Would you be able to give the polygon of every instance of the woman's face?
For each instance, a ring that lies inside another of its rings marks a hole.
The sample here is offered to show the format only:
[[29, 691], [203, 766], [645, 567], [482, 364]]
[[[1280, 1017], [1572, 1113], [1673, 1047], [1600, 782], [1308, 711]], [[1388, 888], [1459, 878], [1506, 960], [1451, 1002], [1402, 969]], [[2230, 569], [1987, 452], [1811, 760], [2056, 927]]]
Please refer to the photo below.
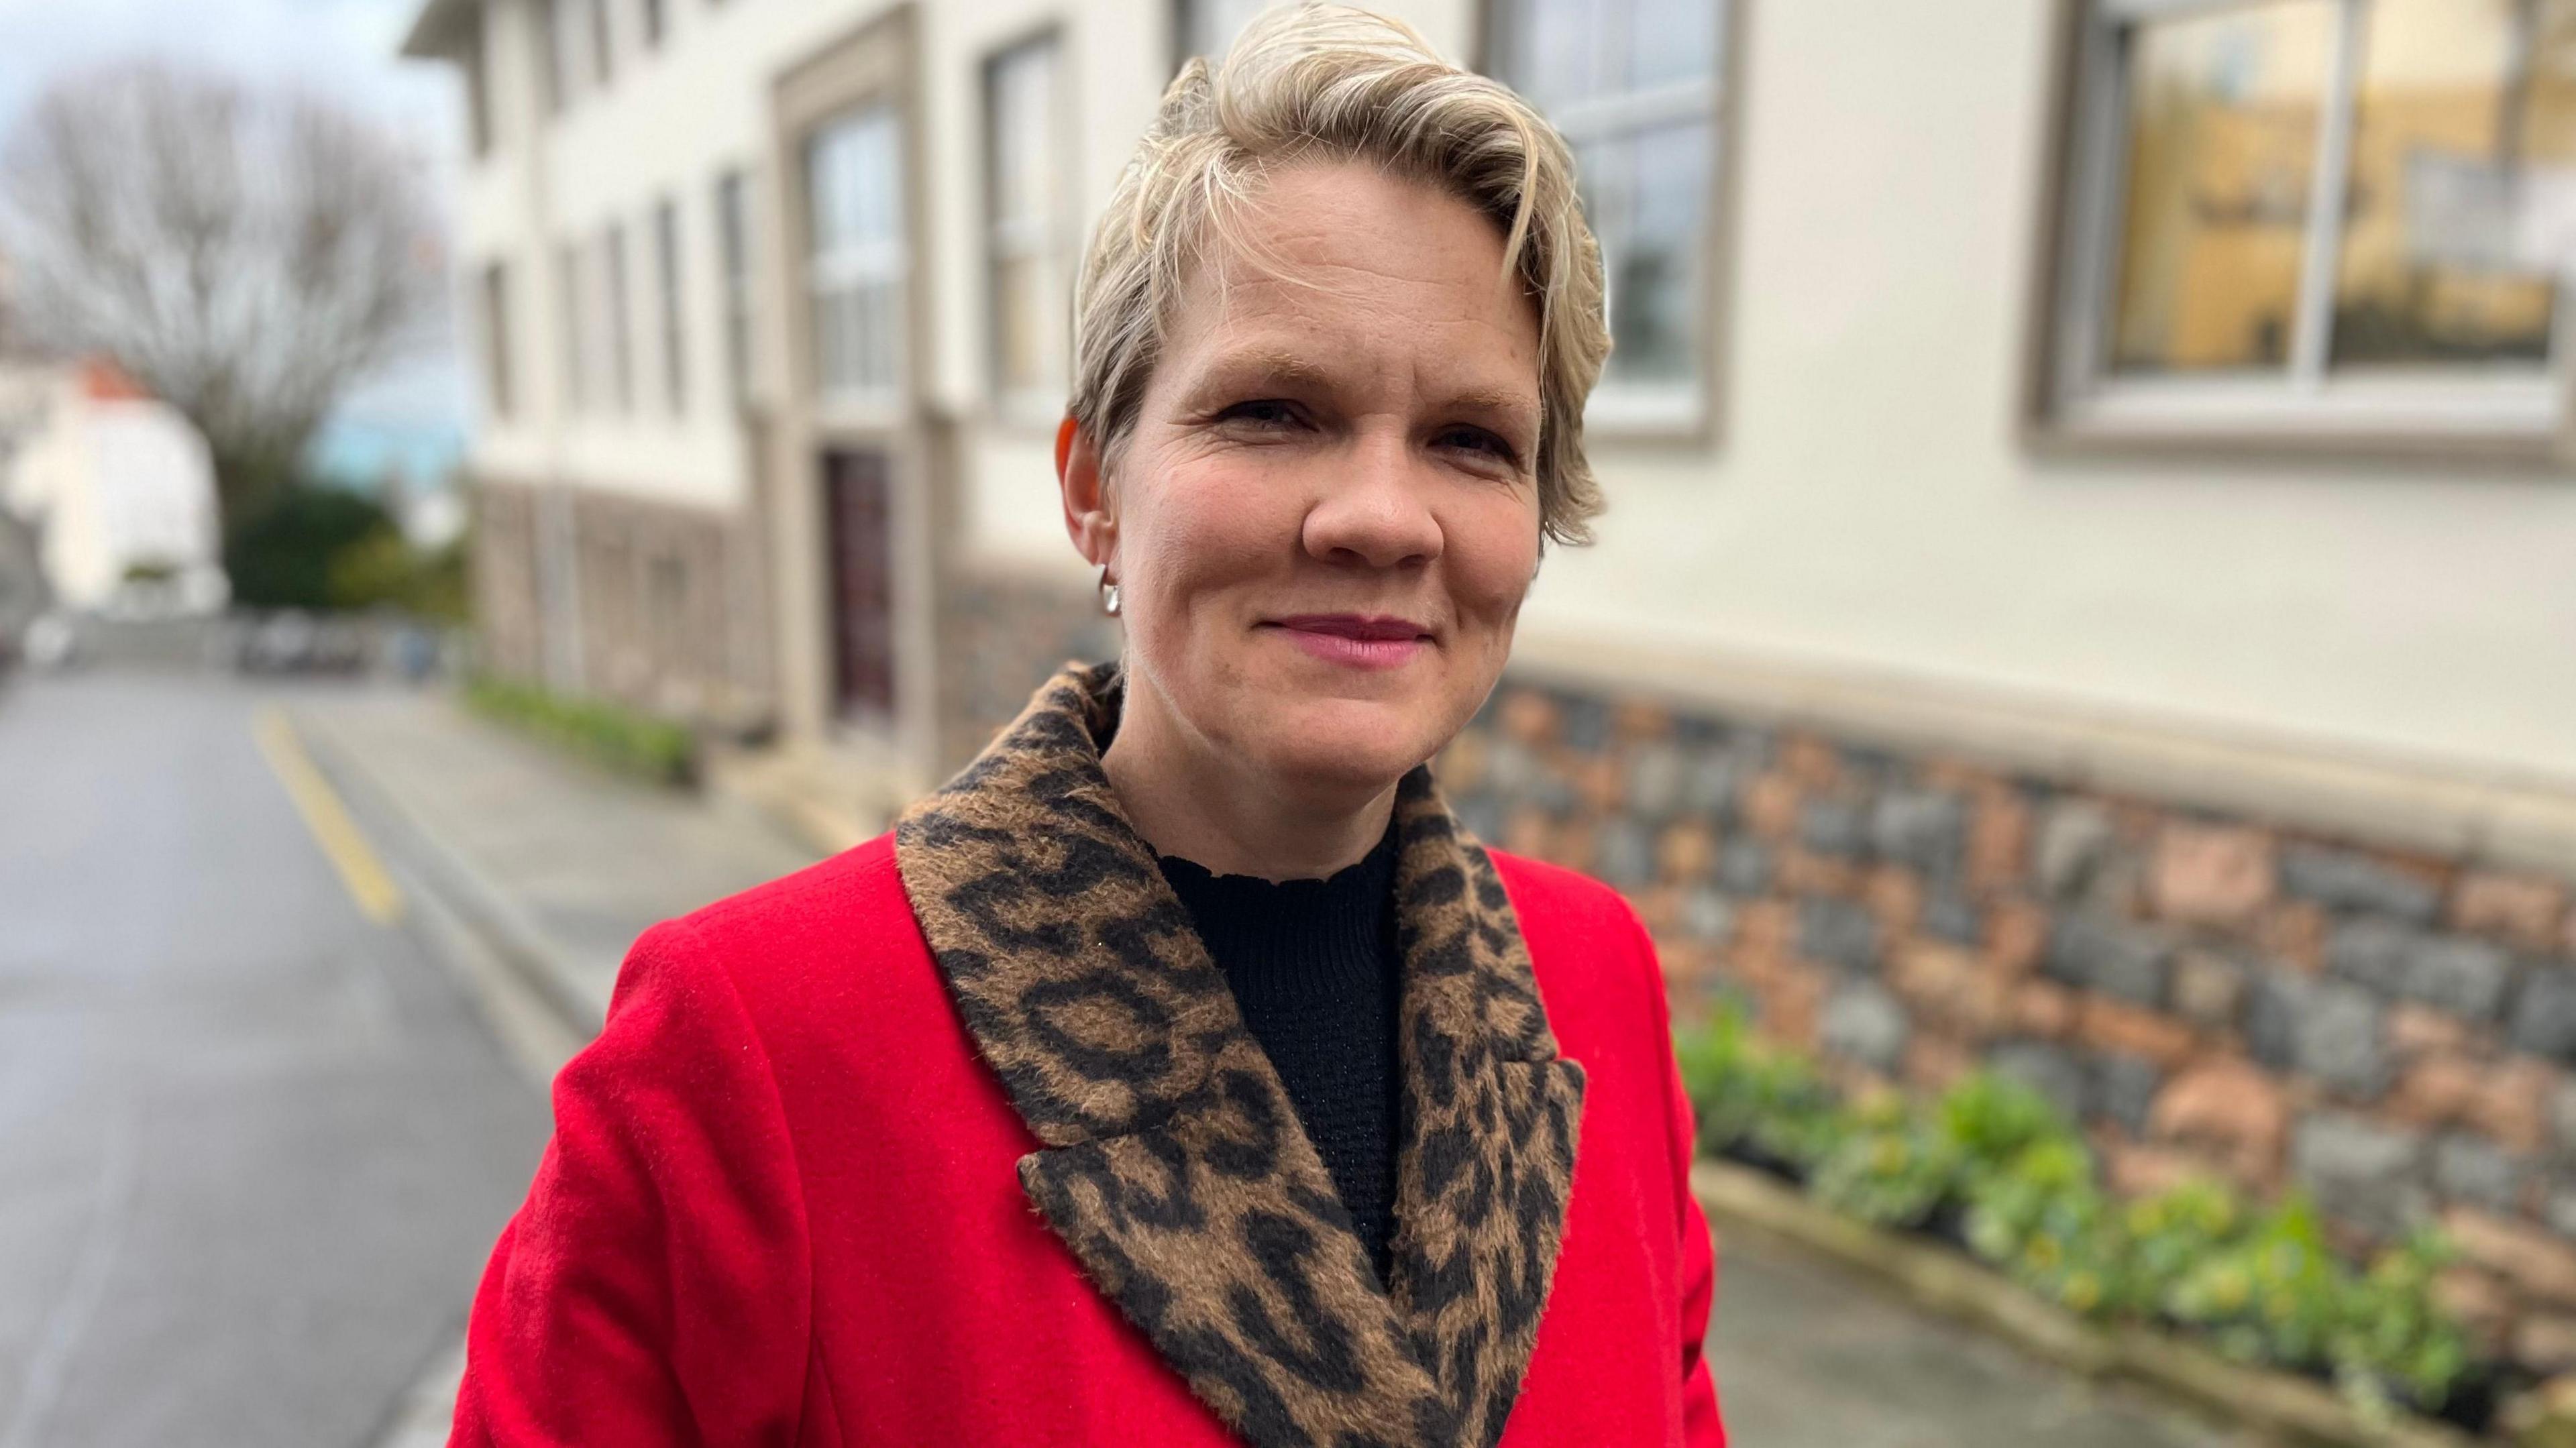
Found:
[[1535, 310], [1505, 271], [1497, 227], [1454, 197], [1365, 165], [1317, 162], [1276, 173], [1239, 219], [1270, 256], [1214, 259], [1189, 283], [1131, 436], [1106, 473], [1105, 499], [1086, 526], [1068, 477], [1068, 520], [1085, 551], [1120, 585], [1132, 710], [1154, 708], [1169, 736], [1292, 785], [1368, 798], [1443, 747], [1497, 682], [1540, 551], [1540, 519], [1534, 468], [1540, 421]]

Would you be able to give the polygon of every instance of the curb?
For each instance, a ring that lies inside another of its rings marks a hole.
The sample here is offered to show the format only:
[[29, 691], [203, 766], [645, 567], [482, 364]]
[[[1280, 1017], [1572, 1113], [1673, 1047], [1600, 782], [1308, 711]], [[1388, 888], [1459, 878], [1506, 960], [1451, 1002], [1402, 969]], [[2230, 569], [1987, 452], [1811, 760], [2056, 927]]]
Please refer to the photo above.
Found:
[[2254, 1430], [2270, 1441], [2319, 1448], [2473, 1448], [2489, 1441], [2414, 1418], [2379, 1424], [2366, 1419], [2338, 1394], [2308, 1379], [2233, 1363], [2180, 1337], [2146, 1328], [2100, 1327], [2028, 1293], [2001, 1275], [1949, 1248], [1871, 1226], [1827, 1211], [1787, 1184], [1741, 1165], [1702, 1159], [1692, 1167], [1692, 1188], [1713, 1224], [1811, 1252], [1887, 1284], [1931, 1312], [1987, 1330], [2039, 1358], [2091, 1380], [2129, 1380], [2186, 1401], [2237, 1427]]
[[401, 843], [398, 852], [450, 910], [473, 930], [567, 1031], [583, 1042], [597, 1036], [604, 1024], [604, 1009], [579, 989], [562, 952], [489, 875], [404, 805], [366, 762], [362, 751], [350, 748], [326, 725], [320, 725], [300, 711], [288, 709], [287, 721], [325, 776], [361, 814]]

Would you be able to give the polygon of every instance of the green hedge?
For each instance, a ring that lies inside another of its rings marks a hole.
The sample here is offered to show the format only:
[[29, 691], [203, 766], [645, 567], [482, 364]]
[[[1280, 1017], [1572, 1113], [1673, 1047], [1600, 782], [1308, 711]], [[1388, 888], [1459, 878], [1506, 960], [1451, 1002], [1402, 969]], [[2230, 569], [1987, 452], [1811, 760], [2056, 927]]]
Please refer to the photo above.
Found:
[[466, 682], [464, 696], [469, 706], [484, 715], [534, 735], [604, 767], [667, 785], [686, 786], [696, 779], [696, 741], [687, 727], [600, 699], [558, 695], [536, 686], [477, 675]]
[[1831, 1089], [1810, 1059], [1758, 1038], [1731, 1007], [1698, 1030], [1677, 1033], [1676, 1048], [1704, 1152], [1751, 1161], [1797, 1179], [1823, 1204], [1879, 1226], [1936, 1231], [2043, 1297], [2088, 1318], [2156, 1324], [2197, 1335], [2228, 1359], [2331, 1378], [2365, 1412], [2443, 1412], [2476, 1367], [2465, 1332], [2435, 1304], [2431, 1282], [2451, 1252], [2429, 1231], [2387, 1249], [2358, 1271], [2329, 1248], [2312, 1201], [2296, 1191], [2266, 1208], [2247, 1203], [2222, 1181], [2199, 1179], [2151, 1196], [2122, 1200], [2105, 1193], [2086, 1142], [2044, 1096], [1992, 1073], [1973, 1074], [1930, 1103], [1887, 1091], [1848, 1101]]

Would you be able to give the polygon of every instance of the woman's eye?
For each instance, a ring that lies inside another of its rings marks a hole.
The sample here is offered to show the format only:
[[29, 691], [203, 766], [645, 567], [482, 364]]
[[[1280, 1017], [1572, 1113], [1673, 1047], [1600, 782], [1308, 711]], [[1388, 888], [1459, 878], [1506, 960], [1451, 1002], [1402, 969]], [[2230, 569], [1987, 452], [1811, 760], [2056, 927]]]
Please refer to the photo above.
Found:
[[1219, 413], [1217, 420], [1229, 422], [1247, 422], [1257, 426], [1270, 427], [1292, 425], [1297, 419], [1293, 405], [1283, 400], [1271, 399], [1260, 399], [1233, 404]]
[[1436, 439], [1438, 445], [1485, 453], [1497, 460], [1515, 466], [1519, 463], [1517, 453], [1503, 438], [1485, 429], [1473, 427], [1457, 427], [1442, 432]]

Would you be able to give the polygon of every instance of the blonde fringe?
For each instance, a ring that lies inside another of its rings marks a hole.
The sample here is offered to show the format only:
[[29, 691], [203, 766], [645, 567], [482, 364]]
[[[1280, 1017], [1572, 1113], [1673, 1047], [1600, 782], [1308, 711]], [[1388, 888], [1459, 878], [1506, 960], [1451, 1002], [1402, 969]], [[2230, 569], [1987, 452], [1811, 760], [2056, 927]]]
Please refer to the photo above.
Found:
[[1582, 411], [1609, 351], [1599, 249], [1581, 213], [1570, 150], [1555, 129], [1507, 86], [1442, 61], [1420, 35], [1400, 21], [1337, 3], [1277, 7], [1257, 18], [1219, 65], [1191, 59], [1172, 82], [1091, 235], [1076, 285], [1073, 415], [1113, 458], [1133, 425], [1185, 281], [1215, 247], [1279, 275], [1264, 243], [1240, 223], [1268, 171], [1314, 159], [1359, 160], [1440, 186], [1493, 219], [1505, 235], [1504, 266], [1538, 305], [1542, 427], [1536, 466], [1543, 534], [1565, 544], [1585, 543], [1604, 502], [1582, 445]]

